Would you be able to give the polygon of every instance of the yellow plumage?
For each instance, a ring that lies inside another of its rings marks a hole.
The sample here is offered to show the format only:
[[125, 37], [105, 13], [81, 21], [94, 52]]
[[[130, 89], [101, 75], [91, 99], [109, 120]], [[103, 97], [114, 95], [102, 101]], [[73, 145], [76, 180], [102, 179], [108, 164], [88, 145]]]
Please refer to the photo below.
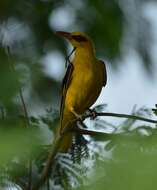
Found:
[[[74, 119], [85, 112], [95, 102], [99, 95], [101, 91], [102, 87], [106, 85], [106, 79], [107, 81], [105, 64], [99, 60], [95, 56], [95, 51], [92, 42], [88, 36], [83, 33], [77, 32], [70, 33], [64, 32], [57, 32], [58, 34], [63, 36], [67, 38], [76, 49], [74, 58], [72, 62], [67, 71], [66, 75], [64, 79], [63, 86], [61, 109], [61, 119], [60, 126], [58, 130], [57, 135], [59, 135], [65, 127], [70, 127]], [[72, 138], [73, 134], [68, 132], [63, 138], [61, 144], [59, 148], [59, 152], [66, 152], [70, 147], [72, 142]]]

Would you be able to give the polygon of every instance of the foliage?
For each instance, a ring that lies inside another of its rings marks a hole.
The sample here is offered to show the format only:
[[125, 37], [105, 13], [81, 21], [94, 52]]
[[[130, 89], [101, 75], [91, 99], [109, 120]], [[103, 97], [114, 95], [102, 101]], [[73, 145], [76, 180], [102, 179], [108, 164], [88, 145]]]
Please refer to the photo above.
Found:
[[[120, 135], [116, 140], [115, 145], [107, 151], [106, 155], [95, 163], [95, 170], [92, 175], [90, 180], [87, 184], [80, 188], [81, 190], [86, 189], [104, 189], [104, 188], [113, 190], [118, 189], [137, 189], [141, 190], [145, 189], [149, 189], [153, 190], [156, 185], [156, 177], [155, 177], [157, 173], [155, 165], [156, 165], [156, 154], [157, 156], [156, 147], [156, 130], [151, 130], [147, 128], [150, 133], [150, 131], [153, 133], [150, 135], [145, 135], [139, 134], [139, 131], [134, 130], [127, 134]], [[148, 131], [144, 129], [145, 133]], [[112, 137], [110, 142], [112, 144]]]
[[[77, 137], [79, 141], [75, 141], [74, 147], [69, 154], [58, 154], [52, 167], [51, 175], [48, 178], [48, 183], [43, 186], [44, 189], [48, 189], [48, 186], [55, 189], [59, 188], [70, 189], [76, 188], [83, 189], [94, 189], [96, 186], [103, 190], [104, 185], [109, 188], [114, 189], [118, 187], [120, 189], [130, 188], [130, 177], [134, 182], [134, 187], [141, 189], [145, 186], [150, 187], [149, 182], [143, 185], [141, 181], [146, 177], [148, 181], [156, 175], [155, 170], [153, 170], [155, 162], [154, 158], [156, 153], [156, 128], [153, 128], [149, 125], [142, 125], [136, 124], [136, 120], [126, 119], [119, 125], [114, 125], [107, 122], [104, 119], [98, 118], [93, 122], [93, 130], [104, 131], [105, 135], [109, 130], [110, 132], [106, 139], [104, 135], [97, 138], [91, 135], [84, 141], [79, 140], [81, 136]], [[33, 184], [40, 179], [39, 177], [43, 169], [51, 147], [51, 140], [46, 142], [44, 139], [43, 129], [50, 127], [50, 129], [54, 132], [54, 128], [51, 127], [57, 124], [57, 118], [52, 110], [48, 110], [46, 114], [39, 117], [38, 118], [33, 116], [29, 118], [29, 127], [26, 129], [24, 118], [20, 116], [9, 120], [6, 115], [1, 121], [0, 155], [1, 153], [0, 162], [1, 172], [0, 176], [1, 182], [1, 186], [7, 187], [9, 185], [15, 187], [22, 187], [27, 186], [29, 179], [29, 161], [31, 158], [32, 166], [32, 174]], [[147, 116], [150, 112], [144, 108], [137, 110], [133, 110], [133, 115]], [[93, 110], [102, 111], [104, 106], [99, 105]], [[149, 177], [147, 174], [148, 168], [150, 172]], [[142, 166], [148, 164], [148, 167], [142, 167]], [[137, 173], [135, 177], [134, 171]], [[122, 177], [125, 181], [121, 181]], [[83, 142], [82, 146], [79, 145]]]

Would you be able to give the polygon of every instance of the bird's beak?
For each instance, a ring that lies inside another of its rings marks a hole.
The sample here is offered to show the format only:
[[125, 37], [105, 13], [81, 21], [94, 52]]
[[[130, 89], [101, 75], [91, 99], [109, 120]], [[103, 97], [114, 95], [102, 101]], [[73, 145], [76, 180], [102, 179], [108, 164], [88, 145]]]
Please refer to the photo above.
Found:
[[65, 38], [69, 40], [73, 39], [72, 38], [71, 33], [62, 31], [57, 31], [56, 34]]

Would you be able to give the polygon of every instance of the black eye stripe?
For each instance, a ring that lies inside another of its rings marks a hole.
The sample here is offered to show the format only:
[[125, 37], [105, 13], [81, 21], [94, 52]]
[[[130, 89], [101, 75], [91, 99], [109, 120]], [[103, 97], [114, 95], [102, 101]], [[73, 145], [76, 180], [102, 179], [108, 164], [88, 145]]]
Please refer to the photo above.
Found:
[[77, 41], [80, 42], [84, 42], [88, 40], [84, 37], [79, 35], [73, 35], [72, 38]]

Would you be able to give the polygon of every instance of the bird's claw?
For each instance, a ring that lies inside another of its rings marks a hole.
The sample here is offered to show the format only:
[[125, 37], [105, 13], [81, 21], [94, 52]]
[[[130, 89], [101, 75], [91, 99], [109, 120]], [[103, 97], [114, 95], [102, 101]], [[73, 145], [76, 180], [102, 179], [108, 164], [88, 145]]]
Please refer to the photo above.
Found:
[[93, 120], [97, 117], [96, 112], [95, 110], [89, 109], [88, 109], [91, 115], [91, 119]]
[[78, 115], [74, 115], [76, 116], [77, 120], [82, 122], [83, 120], [83, 116], [79, 114], [76, 114]]

